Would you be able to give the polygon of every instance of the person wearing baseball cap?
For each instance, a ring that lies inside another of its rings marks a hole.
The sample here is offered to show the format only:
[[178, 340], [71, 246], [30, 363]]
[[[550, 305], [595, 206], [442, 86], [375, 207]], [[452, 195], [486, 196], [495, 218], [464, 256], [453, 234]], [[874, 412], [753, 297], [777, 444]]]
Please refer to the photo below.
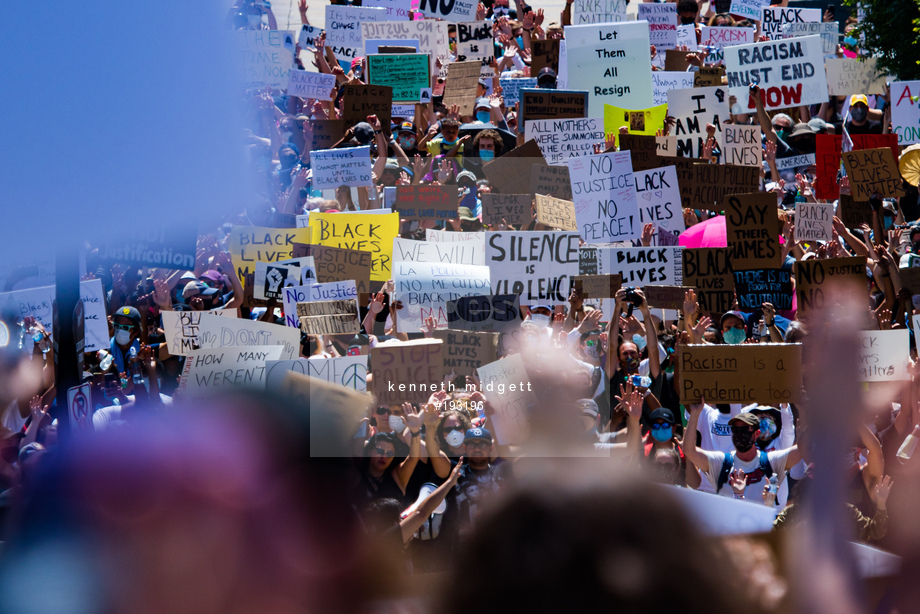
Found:
[[[845, 124], [846, 131], [851, 135], [856, 134], [882, 134], [883, 122], [870, 119], [870, 112], [867, 95], [858, 94], [850, 96], [849, 105], [848, 118]], [[841, 128], [841, 124], [835, 124], [836, 134], [842, 134]]]
[[746, 330], [747, 324], [747, 315], [740, 311], [728, 311], [723, 314], [720, 320], [720, 329], [723, 339], [726, 344], [734, 345], [743, 343], [747, 338], [747, 334]]
[[651, 412], [649, 416], [649, 431], [643, 442], [643, 459], [645, 469], [649, 470], [653, 480], [661, 483], [698, 488], [701, 482], [700, 476], [691, 463], [687, 463], [683, 450], [676, 437], [674, 428], [676, 423], [673, 413], [669, 408], [659, 407]]
[[132, 355], [136, 355], [140, 350], [141, 316], [138, 310], [131, 306], [124, 306], [117, 309], [113, 317], [114, 334], [110, 344], [110, 352], [114, 359], [114, 364], [120, 374], [126, 372], [127, 361]]
[[[721, 496], [744, 499], [761, 504], [763, 491], [775, 476], [777, 485], [784, 483], [787, 468], [795, 466], [803, 457], [798, 445], [768, 452], [758, 449], [756, 443], [761, 435], [761, 417], [749, 411], [740, 413], [728, 422], [731, 431], [734, 450], [730, 452], [711, 451], [703, 450], [696, 445], [697, 426], [703, 407], [703, 403], [689, 405], [690, 415], [683, 440], [685, 457], [705, 474]], [[776, 502], [778, 511], [785, 505], [785, 496], [778, 496]]]

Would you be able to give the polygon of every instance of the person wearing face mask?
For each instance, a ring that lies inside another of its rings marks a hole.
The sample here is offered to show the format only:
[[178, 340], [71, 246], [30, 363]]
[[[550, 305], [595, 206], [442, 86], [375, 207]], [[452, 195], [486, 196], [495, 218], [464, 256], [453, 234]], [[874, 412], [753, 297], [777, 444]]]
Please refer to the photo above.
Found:
[[651, 412], [649, 417], [650, 429], [643, 441], [643, 454], [644, 468], [649, 471], [654, 480], [662, 483], [697, 488], [700, 483], [699, 473], [695, 469], [692, 464], [686, 462], [684, 453], [675, 433], [675, 421], [673, 413], [668, 408], [660, 407]]
[[723, 340], [725, 344], [734, 345], [742, 344], [747, 338], [747, 334], [746, 329], [747, 325], [746, 314], [739, 311], [730, 311], [723, 314], [720, 322], [720, 326]]
[[409, 121], [402, 121], [399, 125], [394, 134], [394, 140], [404, 152], [406, 156], [410, 158], [418, 153], [418, 134], [415, 125]]
[[278, 152], [279, 162], [275, 168], [273, 174], [277, 181], [277, 185], [283, 190], [287, 190], [291, 185], [293, 177], [301, 168], [300, 162], [301, 156], [299, 148], [292, 143], [285, 143], [280, 147]]
[[[874, 121], [869, 118], [869, 109], [867, 95], [851, 95], [848, 115], [849, 119], [844, 124], [846, 131], [850, 134], [883, 134], [883, 126], [881, 121]], [[841, 124], [835, 124], [836, 133], [841, 135]]]
[[486, 97], [481, 97], [476, 100], [474, 110], [475, 123], [480, 123], [487, 124], [491, 122], [491, 105], [490, 100]]
[[119, 374], [127, 371], [128, 360], [132, 355], [136, 355], [140, 350], [141, 316], [136, 308], [129, 306], [125, 306], [118, 309], [113, 317], [113, 325], [115, 332], [110, 344], [110, 353], [114, 359], [113, 363]]
[[503, 142], [500, 135], [496, 130], [486, 129], [477, 133], [472, 142], [469, 148], [470, 153], [464, 158], [463, 166], [475, 176], [475, 179], [481, 179], [485, 178], [483, 167], [491, 162], [502, 154], [503, 148]]
[[[729, 421], [734, 451], [724, 453], [704, 450], [695, 445], [698, 421], [703, 408], [703, 404], [691, 404], [690, 415], [684, 439], [686, 457], [716, 486], [717, 494], [758, 503], [762, 501], [763, 490], [772, 475], [780, 485], [785, 481], [786, 469], [792, 467], [802, 459], [800, 448], [797, 444], [785, 449], [766, 452], [761, 450], [755, 445], [761, 434], [759, 417], [752, 412], [742, 412]], [[776, 497], [777, 510], [781, 510], [786, 503], [785, 498]], [[743, 484], [743, 490], [736, 491], [732, 484]]]

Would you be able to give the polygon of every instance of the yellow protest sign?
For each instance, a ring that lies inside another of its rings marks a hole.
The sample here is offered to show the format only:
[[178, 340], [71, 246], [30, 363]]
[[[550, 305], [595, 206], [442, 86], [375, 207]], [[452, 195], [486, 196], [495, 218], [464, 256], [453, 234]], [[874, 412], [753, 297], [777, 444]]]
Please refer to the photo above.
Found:
[[371, 252], [372, 256], [371, 269], [371, 280], [386, 281], [390, 279], [393, 241], [398, 234], [399, 226], [399, 214], [311, 213], [310, 220], [313, 244]]
[[663, 130], [668, 106], [664, 104], [645, 109], [635, 110], [627, 109], [605, 104], [604, 109], [604, 130], [608, 140], [611, 135], [615, 135], [618, 144], [620, 128], [624, 126], [628, 128], [630, 134], [655, 135], [659, 130]]
[[275, 262], [293, 258], [293, 243], [310, 243], [311, 231], [309, 227], [295, 229], [291, 228], [283, 229], [263, 227], [243, 226], [234, 226], [231, 231], [229, 239], [229, 249], [234, 269], [243, 285], [247, 274], [254, 274], [256, 262]]

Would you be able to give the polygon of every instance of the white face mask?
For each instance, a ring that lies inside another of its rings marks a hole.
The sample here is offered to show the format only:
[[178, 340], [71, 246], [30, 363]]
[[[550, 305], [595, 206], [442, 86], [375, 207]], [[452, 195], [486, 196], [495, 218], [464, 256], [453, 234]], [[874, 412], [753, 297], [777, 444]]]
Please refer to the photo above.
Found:
[[402, 417], [398, 416], [390, 415], [388, 419], [390, 428], [395, 431], [402, 431], [405, 427], [405, 423]]
[[550, 320], [550, 316], [543, 314], [532, 313], [531, 316], [531, 320], [537, 327], [541, 328], [545, 328], [549, 326]]
[[131, 340], [131, 332], [123, 330], [117, 330], [115, 334], [115, 338], [116, 344], [124, 346], [129, 344]]
[[632, 339], [635, 344], [640, 352], [644, 349], [647, 344], [646, 337], [638, 333], [633, 335]]
[[458, 447], [463, 444], [464, 434], [459, 430], [451, 430], [444, 438], [447, 443], [452, 447]]

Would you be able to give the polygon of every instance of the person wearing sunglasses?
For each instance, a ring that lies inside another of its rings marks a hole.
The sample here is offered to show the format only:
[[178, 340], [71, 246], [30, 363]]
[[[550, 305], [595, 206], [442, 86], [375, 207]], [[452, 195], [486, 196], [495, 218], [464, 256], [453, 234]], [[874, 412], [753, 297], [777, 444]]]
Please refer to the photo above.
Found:
[[130, 357], [140, 352], [141, 315], [136, 308], [128, 306], [118, 308], [113, 317], [114, 334], [110, 346], [110, 352], [114, 359], [114, 365], [119, 373], [126, 373]]
[[421, 415], [407, 402], [404, 407], [406, 426], [410, 434], [410, 443], [408, 447], [394, 432], [379, 432], [370, 437], [364, 446], [363, 457], [357, 465], [361, 480], [356, 494], [359, 504], [367, 504], [380, 498], [395, 498], [404, 506], [410, 503], [406, 496], [406, 488], [419, 460], [422, 419]]
[[659, 407], [650, 413], [650, 428], [643, 441], [643, 449], [645, 466], [654, 480], [661, 483], [697, 488], [702, 480], [692, 464], [688, 465], [682, 448], [676, 436], [675, 429], [675, 420], [670, 408]]

